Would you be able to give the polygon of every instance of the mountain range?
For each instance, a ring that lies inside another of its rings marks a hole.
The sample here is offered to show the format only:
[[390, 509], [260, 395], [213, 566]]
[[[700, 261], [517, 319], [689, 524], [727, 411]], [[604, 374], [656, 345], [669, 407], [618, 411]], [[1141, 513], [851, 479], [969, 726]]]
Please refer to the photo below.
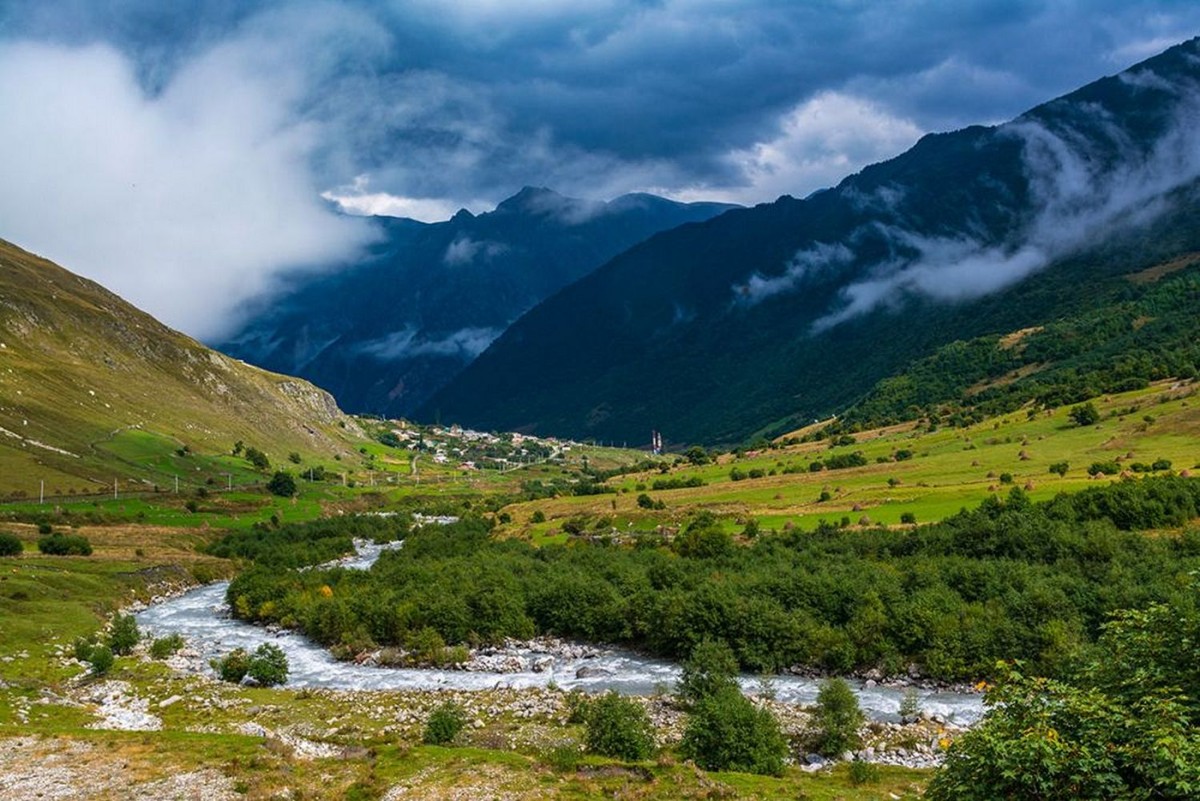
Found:
[[1134, 289], [1125, 277], [1200, 248], [1197, 179], [1200, 174], [1200, 40], [1194, 39], [1122, 72], [1030, 110], [1008, 123], [926, 136], [904, 154], [848, 177], [835, 187], [801, 199], [787, 198], [660, 234], [633, 247], [536, 307], [504, 332], [484, 353], [418, 410], [418, 415], [479, 427], [643, 443], [661, 429], [670, 444], [734, 442], [784, 431], [853, 406], [873, 385], [950, 342], [1036, 326], [1120, 300]]
[[475, 216], [464, 209], [446, 222], [428, 224], [405, 218], [373, 217], [378, 239], [362, 262], [293, 281], [285, 293], [250, 313], [246, 326], [213, 346], [271, 370], [302, 376], [331, 391], [346, 410], [390, 416], [409, 415], [469, 363], [525, 311], [633, 245], [659, 231], [710, 218], [734, 207], [716, 203], [678, 203], [648, 194], [625, 195], [606, 203], [573, 199], [543, 188], [526, 187], [490, 212]]

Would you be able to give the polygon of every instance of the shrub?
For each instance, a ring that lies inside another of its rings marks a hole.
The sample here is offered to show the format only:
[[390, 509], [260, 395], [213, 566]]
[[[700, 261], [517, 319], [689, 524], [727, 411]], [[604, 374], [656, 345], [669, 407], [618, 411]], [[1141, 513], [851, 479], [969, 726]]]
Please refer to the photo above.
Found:
[[40, 552], [49, 555], [71, 555], [90, 556], [93, 551], [90, 542], [83, 535], [64, 535], [60, 533], [53, 533], [38, 539], [37, 545]]
[[1100, 420], [1100, 414], [1094, 403], [1089, 402], [1071, 408], [1068, 413], [1068, 418], [1079, 426], [1087, 426], [1097, 424]]
[[1049, 472], [1061, 476], [1059, 477], [1065, 476], [1069, 469], [1069, 463], [1065, 461], [1053, 463], [1049, 467]]
[[152, 641], [149, 651], [153, 659], [165, 659], [174, 654], [182, 648], [184, 644], [183, 638], [178, 634], [172, 634], [166, 637], [158, 638]]
[[434, 709], [426, 724], [422, 739], [425, 744], [444, 745], [451, 743], [466, 725], [466, 717], [465, 712], [461, 706], [451, 701], [446, 701]]
[[728, 686], [696, 703], [690, 716], [680, 748], [683, 755], [707, 770], [731, 770], [780, 776], [787, 751], [787, 743], [774, 716], [767, 710], [758, 708], [735, 687]]
[[91, 671], [93, 675], [98, 676], [106, 675], [111, 669], [115, 661], [113, 652], [109, 647], [101, 645], [92, 649], [87, 660], [91, 665]]
[[920, 714], [920, 700], [918, 692], [915, 688], [910, 687], [906, 689], [901, 700], [899, 710], [899, 714], [903, 723], [908, 723], [915, 722], [918, 718]]
[[821, 682], [813, 718], [817, 728], [815, 750], [824, 756], [834, 756], [859, 747], [861, 739], [858, 731], [865, 719], [855, 695], [844, 679], [830, 678]]
[[266, 487], [272, 494], [283, 497], [290, 497], [296, 494], [296, 485], [294, 477], [290, 473], [283, 471], [276, 471]]
[[262, 686], [275, 686], [285, 683], [288, 676], [289, 668], [286, 656], [278, 646], [270, 643], [264, 643], [257, 648], [249, 661], [247, 669], [247, 674], [253, 681]]
[[240, 683], [248, 673], [250, 664], [249, 654], [242, 648], [236, 648], [225, 656], [219, 659], [213, 660], [211, 664], [221, 680], [233, 683]]
[[649, 758], [653, 749], [653, 741], [650, 722], [645, 710], [635, 701], [610, 692], [590, 702], [587, 714], [585, 736], [586, 747], [589, 752], [629, 761]]
[[734, 653], [724, 641], [705, 639], [696, 645], [682, 667], [677, 692], [685, 704], [694, 704], [727, 688], [736, 688], [736, 677], [739, 665]]
[[1090, 476], [1095, 476], [1100, 474], [1111, 475], [1118, 475], [1121, 471], [1121, 465], [1113, 460], [1108, 462], [1097, 462], [1093, 463], [1089, 466], [1087, 471]]
[[43, 522], [38, 524], [38, 533], [41, 535], [49, 535], [53, 532], [52, 527], [49, 523]]
[[96, 644], [91, 640], [83, 637], [77, 637], [73, 643], [73, 654], [74, 658], [81, 662], [85, 662], [89, 661], [93, 650]]
[[531, 523], [536, 524], [544, 523], [546, 519], [545, 513], [541, 510], [535, 510], [531, 516], [530, 521]]
[[578, 767], [581, 755], [579, 749], [573, 745], [563, 744], [555, 747], [546, 754], [545, 759], [552, 769], [561, 773], [574, 772]]
[[910, 512], [903, 512], [900, 517], [900, 522], [903, 524], [914, 525], [917, 521], [916, 516], [914, 512], [908, 511]]
[[120, 655], [128, 655], [138, 643], [141, 637], [135, 620], [132, 615], [117, 615], [114, 619], [107, 643], [114, 653]]
[[14, 556], [22, 554], [23, 550], [23, 546], [21, 540], [11, 533], [4, 532], [0, 532], [0, 556]]

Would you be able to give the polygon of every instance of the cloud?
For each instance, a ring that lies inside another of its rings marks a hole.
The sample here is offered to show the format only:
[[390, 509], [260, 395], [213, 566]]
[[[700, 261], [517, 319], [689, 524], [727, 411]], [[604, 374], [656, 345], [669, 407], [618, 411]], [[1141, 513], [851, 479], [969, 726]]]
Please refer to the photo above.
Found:
[[[890, 245], [892, 257], [871, 267], [868, 278], [852, 283], [840, 292], [840, 307], [816, 321], [812, 330], [819, 332], [879, 307], [899, 305], [910, 294], [944, 302], [982, 297], [1012, 285], [1052, 262], [1118, 229], [1146, 224], [1168, 208], [1163, 196], [1200, 178], [1200, 150], [1194, 133], [1200, 129], [1200, 84], [1169, 82], [1144, 69], [1124, 82], [1135, 90], [1155, 95], [1146, 101], [1166, 111], [1167, 122], [1151, 143], [1123, 128], [1104, 108], [1090, 103], [1058, 101], [1042, 115], [1024, 117], [998, 129], [995, 135], [1020, 140], [1032, 207], [1031, 219], [1000, 244], [984, 242], [965, 232], [957, 236], [923, 236], [895, 226], [876, 226]], [[790, 279], [792, 267], [781, 278], [771, 279], [776, 286]]]
[[0, 106], [6, 110], [0, 129], [0, 170], [5, 184], [0, 203], [3, 236], [96, 280], [170, 324], [199, 337], [217, 336], [231, 324], [240, 302], [264, 294], [286, 271], [351, 259], [370, 234], [359, 221], [331, 213], [319, 200], [308, 165], [316, 131], [290, 117], [289, 106], [297, 91], [295, 74], [262, 71], [258, 53], [239, 45], [225, 44], [194, 60], [154, 96], [143, 91], [127, 58], [107, 46], [69, 47], [22, 43], [0, 45]]
[[485, 260], [489, 261], [508, 250], [508, 246], [502, 243], [484, 240], [474, 240], [465, 235], [460, 235], [448, 246], [443, 256], [443, 262], [449, 266], [458, 266], [470, 263], [481, 257]]
[[894, 116], [874, 102], [835, 92], [823, 92], [790, 110], [782, 119], [778, 136], [745, 149], [735, 150], [729, 157], [748, 184], [735, 198], [725, 194], [726, 199], [747, 202], [788, 194], [802, 196], [837, 183], [843, 178], [869, 164], [890, 158], [911, 147], [922, 134], [922, 130], [911, 121]]
[[450, 201], [432, 198], [417, 198], [397, 196], [384, 192], [369, 192], [370, 178], [359, 174], [351, 184], [322, 192], [320, 197], [336, 204], [342, 213], [365, 216], [403, 217], [426, 222], [446, 221], [461, 208]]
[[357, 346], [359, 351], [383, 361], [390, 361], [423, 356], [456, 357], [467, 363], [484, 351], [502, 333], [502, 329], [492, 328], [468, 327], [434, 339], [427, 339], [424, 334], [413, 327], [406, 328]]

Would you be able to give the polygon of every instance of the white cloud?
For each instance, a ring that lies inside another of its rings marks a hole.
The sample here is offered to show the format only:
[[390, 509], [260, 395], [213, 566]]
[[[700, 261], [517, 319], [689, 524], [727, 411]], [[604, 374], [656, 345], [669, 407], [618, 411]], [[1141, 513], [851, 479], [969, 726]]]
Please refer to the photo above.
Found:
[[464, 361], [473, 360], [481, 353], [503, 332], [500, 328], [468, 327], [434, 339], [427, 338], [415, 328], [407, 327], [401, 330], [362, 344], [357, 348], [362, 352], [384, 361], [428, 355], [460, 358]]
[[283, 272], [352, 257], [370, 234], [362, 222], [335, 214], [320, 202], [308, 166], [316, 131], [291, 119], [289, 111], [304, 81], [254, 41], [220, 44], [183, 67], [157, 95], [143, 91], [128, 60], [106, 46], [70, 48], [28, 43], [0, 44], [0, 171], [6, 184], [0, 198], [1, 235], [99, 282], [172, 325], [199, 337], [217, 337], [230, 325], [239, 303], [267, 292]]
[[457, 266], [473, 262], [480, 256], [489, 261], [495, 257], [507, 251], [508, 247], [502, 243], [491, 241], [484, 241], [474, 240], [467, 236], [460, 234], [447, 248], [443, 256], [443, 262], [449, 266]]
[[459, 204], [446, 199], [405, 197], [384, 192], [369, 192], [370, 177], [360, 174], [351, 185], [321, 192], [321, 197], [336, 204], [343, 213], [365, 216], [405, 217], [425, 222], [437, 222], [447, 220], [461, 208]]
[[782, 118], [776, 138], [732, 152], [729, 157], [750, 185], [737, 192], [736, 202], [750, 202], [786, 194], [802, 197], [818, 189], [834, 185], [846, 176], [869, 164], [895, 156], [912, 145], [924, 132], [912, 122], [893, 115], [876, 103], [850, 95], [830, 91], [821, 93], [794, 108]]

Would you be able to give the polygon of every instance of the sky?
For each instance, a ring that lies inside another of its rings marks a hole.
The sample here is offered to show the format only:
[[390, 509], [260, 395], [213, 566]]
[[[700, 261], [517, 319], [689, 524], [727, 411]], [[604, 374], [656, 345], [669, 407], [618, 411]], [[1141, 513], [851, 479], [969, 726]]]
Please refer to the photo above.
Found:
[[373, 236], [363, 213], [444, 220], [460, 208], [485, 212], [526, 185], [550, 187], [568, 196], [605, 200], [635, 190], [680, 199], [761, 203], [785, 194], [801, 197], [909, 148], [923, 133], [996, 123], [1200, 33], [1200, 3], [1132, 0], [894, 0], [503, 0], [340, 2], [0, 0], [0, 236], [100, 282], [173, 326], [210, 341], [230, 331], [249, 301], [273, 295], [294, 273], [352, 264]]

